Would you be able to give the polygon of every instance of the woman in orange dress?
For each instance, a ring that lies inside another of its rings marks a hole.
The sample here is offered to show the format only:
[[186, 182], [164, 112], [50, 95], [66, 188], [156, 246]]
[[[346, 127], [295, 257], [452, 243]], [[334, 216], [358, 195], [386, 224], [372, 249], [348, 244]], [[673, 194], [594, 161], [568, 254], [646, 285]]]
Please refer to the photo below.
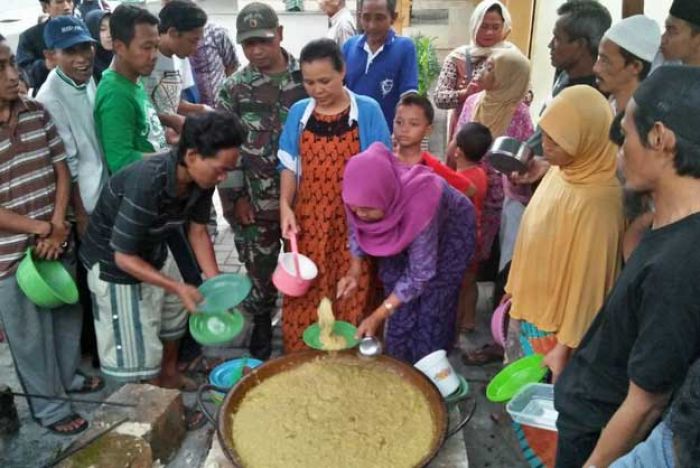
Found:
[[[281, 187], [280, 210], [282, 234], [286, 239], [293, 233], [297, 235], [299, 251], [311, 258], [319, 268], [319, 273], [308, 292], [302, 297], [284, 297], [282, 323], [284, 348], [286, 353], [306, 349], [302, 339], [303, 331], [317, 320], [316, 309], [325, 296], [335, 301], [337, 282], [348, 273], [351, 257], [347, 247], [348, 231], [344, 206], [341, 196], [343, 175], [346, 162], [374, 142], [379, 141], [390, 147], [390, 134], [379, 105], [370, 98], [353, 94], [343, 86], [345, 70], [341, 52], [334, 41], [320, 38], [307, 44], [301, 52], [300, 59], [304, 85], [310, 98], [297, 102], [290, 110], [280, 140], [278, 155], [281, 171]], [[374, 290], [371, 284], [370, 264], [366, 261], [362, 267], [357, 293], [334, 302], [334, 313], [337, 319], [358, 325], [363, 318]]]

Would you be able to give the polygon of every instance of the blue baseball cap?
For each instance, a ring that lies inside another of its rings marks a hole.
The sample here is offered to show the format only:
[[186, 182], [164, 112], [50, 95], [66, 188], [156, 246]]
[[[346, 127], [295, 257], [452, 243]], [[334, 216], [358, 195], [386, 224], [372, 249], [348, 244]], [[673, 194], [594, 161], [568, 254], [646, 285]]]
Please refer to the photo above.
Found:
[[47, 49], [66, 49], [80, 43], [97, 43], [92, 37], [83, 21], [73, 16], [59, 16], [49, 20], [46, 24], [43, 35]]

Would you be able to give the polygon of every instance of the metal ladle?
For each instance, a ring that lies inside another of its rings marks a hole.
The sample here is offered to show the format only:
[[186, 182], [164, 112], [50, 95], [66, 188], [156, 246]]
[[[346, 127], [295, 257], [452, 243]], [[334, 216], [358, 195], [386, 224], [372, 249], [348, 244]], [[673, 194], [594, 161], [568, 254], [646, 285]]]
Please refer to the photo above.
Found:
[[374, 357], [382, 354], [382, 345], [378, 338], [370, 336], [368, 336], [361, 339], [359, 343], [359, 351], [362, 356], [369, 357]]

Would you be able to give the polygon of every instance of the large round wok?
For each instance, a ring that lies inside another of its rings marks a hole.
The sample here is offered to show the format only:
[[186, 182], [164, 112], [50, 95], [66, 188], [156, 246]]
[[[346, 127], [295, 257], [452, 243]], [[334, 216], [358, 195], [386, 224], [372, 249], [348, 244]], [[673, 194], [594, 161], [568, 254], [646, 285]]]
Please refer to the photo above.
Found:
[[[228, 416], [235, 413], [248, 392], [263, 381], [277, 374], [289, 370], [316, 358], [328, 354], [320, 351], [310, 350], [291, 354], [269, 361], [253, 370], [228, 391], [208, 384], [203, 385], [198, 392], [198, 401], [200, 407], [209, 420], [216, 428], [216, 432], [221, 446], [228, 459], [238, 468], [245, 468], [232, 442], [232, 418]], [[439, 391], [431, 381], [419, 371], [410, 365], [390, 357], [383, 355], [371, 358], [358, 356], [354, 350], [348, 350], [341, 353], [359, 360], [370, 359], [381, 362], [389, 371], [394, 371], [416, 388], [427, 398], [433, 416], [434, 436], [430, 451], [426, 454], [417, 466], [424, 467], [435, 457], [446, 439], [460, 431], [472, 414], [467, 415], [464, 420], [448, 433], [448, 412], [444, 401]], [[215, 390], [227, 394], [216, 416], [212, 416], [208, 411], [203, 402], [203, 393], [209, 390]]]

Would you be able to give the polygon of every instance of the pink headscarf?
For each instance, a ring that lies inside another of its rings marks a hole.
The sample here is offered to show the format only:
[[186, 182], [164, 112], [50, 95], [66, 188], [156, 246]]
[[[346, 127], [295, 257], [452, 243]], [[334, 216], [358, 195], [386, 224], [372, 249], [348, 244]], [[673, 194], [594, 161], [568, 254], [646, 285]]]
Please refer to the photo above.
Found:
[[[400, 167], [397, 159], [383, 144], [375, 142], [363, 152], [349, 160], [345, 168], [342, 195], [350, 225], [354, 225], [356, 240], [363, 251], [370, 255], [384, 257], [400, 253], [426, 228], [435, 215], [443, 190], [443, 182], [428, 166], [416, 165], [407, 170]], [[350, 210], [348, 206], [373, 208], [384, 210], [384, 218], [378, 221], [370, 222], [361, 220]]]

